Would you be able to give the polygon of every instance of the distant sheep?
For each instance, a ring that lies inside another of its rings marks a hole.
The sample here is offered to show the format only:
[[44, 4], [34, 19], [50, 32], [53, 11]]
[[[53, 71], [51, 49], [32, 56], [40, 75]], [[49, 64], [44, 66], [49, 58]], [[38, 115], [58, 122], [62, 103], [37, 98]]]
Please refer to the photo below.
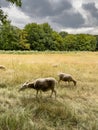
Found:
[[51, 66], [55, 67], [58, 67], [59, 64], [54, 64]]
[[55, 79], [51, 77], [49, 78], [41, 78], [37, 79], [33, 82], [28, 83], [24, 83], [19, 90], [20, 91], [21, 91], [27, 88], [32, 88], [36, 90], [37, 91], [36, 94], [36, 98], [37, 96], [39, 91], [43, 91], [44, 92], [50, 90], [51, 90], [51, 94], [50, 98], [54, 92], [55, 96], [56, 99], [56, 90], [54, 89], [57, 82], [56, 79]]
[[6, 70], [6, 67], [2, 65], [0, 65], [0, 69], [2, 70]]
[[68, 82], [68, 83], [72, 81], [74, 84], [74, 86], [76, 86], [76, 82], [77, 83], [75, 79], [73, 79], [72, 75], [64, 73], [60, 73], [59, 75], [58, 73], [59, 79], [59, 83], [61, 81]]

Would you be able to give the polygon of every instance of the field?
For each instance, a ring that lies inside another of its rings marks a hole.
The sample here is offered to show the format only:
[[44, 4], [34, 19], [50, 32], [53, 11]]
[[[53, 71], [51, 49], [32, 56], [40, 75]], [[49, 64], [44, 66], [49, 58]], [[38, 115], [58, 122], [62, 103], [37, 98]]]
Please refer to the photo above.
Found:
[[[4, 53], [0, 53], [0, 65], [4, 65], [6, 68], [6, 70], [0, 70], [0, 130], [98, 130], [98, 52], [47, 52], [23, 53], [6, 53], [2, 52]], [[77, 81], [77, 86], [74, 86], [72, 82], [68, 85], [69, 84], [62, 82], [56, 86], [57, 96], [56, 100], [53, 95], [53, 98], [49, 98], [50, 93], [49, 91], [45, 93], [39, 94], [39, 98], [36, 98], [36, 91], [32, 89], [23, 91], [18, 93], [18, 90], [23, 83], [27, 81], [32, 81], [40, 77], [53, 77], [58, 80], [58, 72], [63, 72], [72, 74]]]

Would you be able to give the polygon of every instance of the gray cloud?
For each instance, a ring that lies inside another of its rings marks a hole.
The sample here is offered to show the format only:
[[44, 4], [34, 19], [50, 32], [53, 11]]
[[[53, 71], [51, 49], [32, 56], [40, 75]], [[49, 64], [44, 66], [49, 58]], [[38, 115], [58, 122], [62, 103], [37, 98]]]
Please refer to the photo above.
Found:
[[64, 13], [57, 17], [53, 19], [53, 21], [60, 24], [64, 27], [70, 27], [74, 28], [81, 27], [84, 23], [85, 21], [81, 14], [78, 12], [70, 12], [72, 13], [68, 12], [64, 12]]
[[82, 5], [82, 8], [85, 10], [88, 22], [87, 26], [91, 27], [95, 27], [98, 26], [98, 8], [97, 8], [95, 3], [93, 2], [91, 3], [87, 3]]
[[96, 8], [96, 6], [94, 2], [85, 4], [82, 5], [83, 9], [84, 9], [89, 12], [92, 16], [93, 17], [97, 18], [98, 20], [98, 8]]
[[[83, 31], [85, 27], [87, 29], [92, 28], [98, 26], [98, 9], [96, 5], [96, 3], [98, 4], [97, 0], [90, 0], [90, 3], [89, 0], [81, 0], [83, 1], [75, 0], [76, 1], [72, 0], [22, 0], [22, 6], [21, 8], [13, 6], [9, 6], [9, 2], [6, 2], [6, 0], [0, 0], [0, 6], [6, 8], [3, 8], [8, 15], [10, 19], [14, 25], [19, 25], [19, 27], [23, 27], [24, 24], [24, 27], [27, 23], [34, 22], [41, 23], [48, 22], [55, 30], [59, 31], [63, 29], [75, 30], [79, 31], [80, 28], [80, 31], [82, 27]], [[84, 5], [83, 3], [84, 1]]]
[[58, 1], [54, 0], [55, 1], [45, 0], [32, 0], [26, 1], [28, 0], [23, 0], [22, 8], [21, 10], [31, 17], [34, 18], [39, 17], [43, 19], [44, 18], [45, 20], [47, 16], [49, 20], [50, 19], [51, 22], [55, 22], [57, 24], [61, 25], [63, 27], [80, 27], [83, 23], [84, 25], [84, 20], [82, 16], [79, 12], [74, 12], [73, 9], [74, 11], [72, 4], [73, 3], [71, 3], [67, 0], [62, 0]]
[[47, 0], [32, 0], [26, 1], [28, 0], [23, 0], [22, 9], [22, 11], [29, 15], [30, 16], [44, 17], [49, 16], [57, 15], [61, 13], [65, 10], [72, 8], [72, 5], [66, 0], [62, 0], [59, 2], [54, 1], [54, 2]]

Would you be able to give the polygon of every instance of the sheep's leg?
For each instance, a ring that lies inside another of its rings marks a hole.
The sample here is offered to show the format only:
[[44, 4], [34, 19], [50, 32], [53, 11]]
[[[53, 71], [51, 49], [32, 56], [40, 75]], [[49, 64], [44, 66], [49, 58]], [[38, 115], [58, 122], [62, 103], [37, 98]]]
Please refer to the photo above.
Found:
[[55, 100], [56, 98], [56, 90], [53, 91], [55, 95]]
[[61, 79], [59, 79], [58, 83], [60, 83]]
[[56, 100], [56, 92], [57, 91], [53, 90], [52, 89], [50, 97], [52, 97], [54, 91], [55, 97]]
[[50, 97], [52, 97], [53, 93], [53, 91], [52, 89]]
[[42, 98], [42, 91], [40, 89], [40, 95]]
[[70, 86], [70, 81], [68, 81], [68, 85]]
[[38, 91], [39, 93], [38, 89], [36, 93], [36, 99], [38, 96]]

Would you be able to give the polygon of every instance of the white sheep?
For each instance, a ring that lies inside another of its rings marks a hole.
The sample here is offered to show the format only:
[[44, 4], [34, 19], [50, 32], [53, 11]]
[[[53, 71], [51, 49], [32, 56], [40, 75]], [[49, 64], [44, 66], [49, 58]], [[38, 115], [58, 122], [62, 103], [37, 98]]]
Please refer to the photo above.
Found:
[[70, 83], [72, 81], [74, 84], [75, 87], [77, 82], [72, 76], [72, 75], [64, 73], [60, 73], [58, 74], [59, 78], [59, 81], [58, 82], [62, 81]]
[[55, 96], [56, 99], [56, 90], [54, 89], [57, 82], [55, 78], [50, 77], [48, 78], [41, 78], [37, 79], [33, 82], [29, 82], [28, 84], [28, 82], [23, 84], [19, 90], [19, 91], [23, 90], [27, 88], [32, 88], [36, 90], [37, 91], [36, 94], [36, 98], [37, 96], [39, 91], [43, 91], [44, 92], [50, 90], [51, 90], [51, 94], [50, 98], [54, 92]]

